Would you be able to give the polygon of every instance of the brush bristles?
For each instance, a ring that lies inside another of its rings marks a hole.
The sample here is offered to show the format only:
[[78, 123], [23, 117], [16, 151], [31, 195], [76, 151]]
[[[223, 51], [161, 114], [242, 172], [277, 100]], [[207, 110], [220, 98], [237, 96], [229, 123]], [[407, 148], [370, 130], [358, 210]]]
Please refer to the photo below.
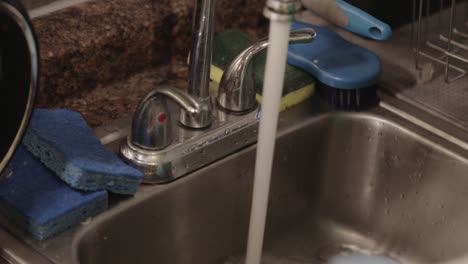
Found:
[[356, 111], [365, 110], [377, 104], [378, 103], [377, 90], [375, 86], [373, 86], [357, 89], [341, 89], [330, 87], [322, 84], [318, 86], [318, 91], [319, 95], [335, 108], [339, 110], [352, 111]]

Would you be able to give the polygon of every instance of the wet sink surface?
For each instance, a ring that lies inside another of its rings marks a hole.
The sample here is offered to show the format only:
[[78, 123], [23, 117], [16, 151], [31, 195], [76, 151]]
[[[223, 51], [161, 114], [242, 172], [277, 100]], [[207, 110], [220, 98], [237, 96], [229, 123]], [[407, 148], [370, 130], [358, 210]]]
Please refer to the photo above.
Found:
[[[466, 171], [466, 161], [394, 122], [380, 116], [352, 114], [333, 114], [320, 119], [285, 139], [279, 144], [280, 154], [276, 162], [270, 213], [270, 237], [265, 248], [265, 263], [331, 263], [333, 256], [355, 252], [391, 257], [397, 263], [466, 263], [468, 229], [464, 223], [468, 215], [463, 209], [468, 196], [468, 181]], [[289, 219], [286, 210], [292, 210], [297, 220]], [[391, 262], [365, 262], [380, 264]], [[284, 230], [274, 236], [276, 230]], [[351, 264], [362, 262], [338, 262]]]
[[[380, 107], [365, 113], [350, 113], [330, 112], [317, 104], [312, 108], [309, 102], [281, 115], [281, 126], [274, 166], [264, 254], [264, 263], [326, 263], [336, 255], [356, 252], [388, 256], [399, 263], [407, 264], [432, 263], [468, 263], [468, 211], [465, 206], [468, 199], [468, 164], [466, 151], [410, 123]], [[142, 186], [136, 196], [130, 199], [117, 199], [110, 210], [86, 223], [44, 243], [29, 241], [32, 246], [56, 263], [185, 263], [238, 263], [246, 244], [255, 154], [255, 145], [175, 182], [161, 186]]]

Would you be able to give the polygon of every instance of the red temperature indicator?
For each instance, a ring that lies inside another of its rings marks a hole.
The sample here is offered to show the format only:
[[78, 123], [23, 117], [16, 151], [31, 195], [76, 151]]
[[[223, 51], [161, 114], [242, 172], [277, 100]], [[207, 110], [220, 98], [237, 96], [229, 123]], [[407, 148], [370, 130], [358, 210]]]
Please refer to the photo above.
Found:
[[160, 113], [157, 117], [158, 122], [163, 123], [167, 120], [167, 114], [165, 113]]

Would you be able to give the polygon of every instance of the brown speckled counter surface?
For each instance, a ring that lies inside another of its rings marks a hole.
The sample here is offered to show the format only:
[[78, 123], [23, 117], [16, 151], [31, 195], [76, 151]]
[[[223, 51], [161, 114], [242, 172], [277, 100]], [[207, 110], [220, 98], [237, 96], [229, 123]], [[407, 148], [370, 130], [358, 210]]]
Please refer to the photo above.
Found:
[[67, 98], [51, 107], [60, 107], [70, 109], [81, 112], [91, 127], [97, 127], [117, 119], [131, 115], [139, 101], [150, 91], [159, 85], [164, 84], [182, 88], [187, 85], [186, 79], [187, 67], [180, 61], [173, 61], [166, 65], [162, 65], [148, 69], [133, 75], [126, 79], [122, 80], [106, 85], [99, 85], [93, 90], [78, 96]]
[[[131, 114], [139, 101], [146, 93], [160, 84], [168, 84], [182, 89], [186, 87], [187, 72], [186, 59], [190, 44], [192, 0], [96, 0], [77, 5], [33, 20], [40, 45], [41, 65], [41, 74], [40, 91], [37, 103], [37, 107], [58, 108], [66, 108], [81, 112], [91, 127], [95, 127]], [[240, 28], [253, 37], [266, 34], [267, 21], [262, 17], [263, 0], [219, 0], [217, 8], [217, 32], [222, 31], [227, 28]]]

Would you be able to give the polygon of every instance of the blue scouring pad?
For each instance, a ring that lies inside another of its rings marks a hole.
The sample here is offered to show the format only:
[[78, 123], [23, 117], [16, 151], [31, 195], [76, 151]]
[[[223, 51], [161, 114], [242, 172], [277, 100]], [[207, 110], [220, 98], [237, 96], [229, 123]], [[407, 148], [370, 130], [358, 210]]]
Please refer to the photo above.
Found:
[[19, 146], [8, 166], [5, 169], [2, 174], [3, 179], [0, 183], [0, 211], [22, 228], [26, 230], [39, 240], [46, 239], [70, 227], [91, 216], [93, 216], [105, 210], [108, 204], [107, 191], [86, 192], [73, 189], [60, 179], [22, 146]]
[[79, 113], [67, 110], [55, 110], [35, 109], [32, 115], [31, 122], [22, 142], [32, 154], [39, 158], [45, 165], [51, 169], [63, 180], [73, 187], [82, 190], [99, 190], [103, 189], [120, 194], [134, 194], [143, 178], [143, 173], [129, 166], [122, 161], [112, 152], [101, 144], [99, 140], [94, 137], [92, 131]]

